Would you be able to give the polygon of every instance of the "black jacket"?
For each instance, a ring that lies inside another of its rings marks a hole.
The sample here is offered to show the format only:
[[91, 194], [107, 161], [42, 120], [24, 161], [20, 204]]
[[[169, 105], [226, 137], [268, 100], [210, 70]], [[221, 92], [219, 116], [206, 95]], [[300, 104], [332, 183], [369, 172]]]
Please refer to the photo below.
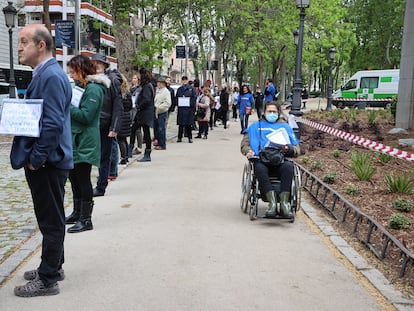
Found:
[[105, 73], [111, 81], [110, 88], [106, 91], [104, 100], [102, 108], [100, 115], [100, 130], [106, 132], [113, 131], [117, 133], [119, 132], [121, 125], [121, 118], [123, 111], [122, 99], [121, 90], [122, 77], [118, 71], [114, 69], [106, 71]]

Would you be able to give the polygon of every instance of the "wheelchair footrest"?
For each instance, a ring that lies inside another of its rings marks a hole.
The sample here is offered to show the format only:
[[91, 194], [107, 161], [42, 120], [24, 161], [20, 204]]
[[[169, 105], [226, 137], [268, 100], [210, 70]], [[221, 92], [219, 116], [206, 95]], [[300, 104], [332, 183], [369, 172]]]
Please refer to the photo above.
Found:
[[259, 216], [258, 214], [257, 218], [275, 219], [286, 219], [290, 220], [294, 219], [294, 216], [289, 217], [287, 216], [279, 215], [271, 216], [263, 215]]

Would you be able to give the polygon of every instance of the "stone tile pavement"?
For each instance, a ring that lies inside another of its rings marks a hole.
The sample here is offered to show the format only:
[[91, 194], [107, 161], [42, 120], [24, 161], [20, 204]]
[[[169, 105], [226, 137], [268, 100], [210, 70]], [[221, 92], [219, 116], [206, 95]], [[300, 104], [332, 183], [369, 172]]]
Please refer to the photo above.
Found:
[[[0, 213], [0, 285], [6, 278], [8, 273], [14, 270], [13, 267], [7, 267], [10, 265], [17, 265], [21, 262], [15, 262], [18, 260], [24, 260], [30, 253], [26, 254], [24, 243], [37, 233], [38, 229], [36, 219], [34, 213], [30, 191], [26, 182], [23, 169], [15, 170], [11, 169], [9, 156], [11, 147], [11, 137], [10, 142], [1, 142], [0, 145]], [[177, 130], [176, 119], [176, 115], [174, 112], [170, 117], [167, 129], [167, 139], [171, 140], [176, 136]], [[72, 193], [69, 180], [66, 184], [65, 208], [71, 207], [72, 202]], [[96, 186], [96, 178], [98, 174], [97, 168], [93, 168], [92, 173], [92, 184]], [[117, 170], [121, 171], [127, 167], [119, 165]], [[18, 251], [22, 253], [18, 257], [15, 253]], [[7, 141], [7, 138], [2, 140]]]

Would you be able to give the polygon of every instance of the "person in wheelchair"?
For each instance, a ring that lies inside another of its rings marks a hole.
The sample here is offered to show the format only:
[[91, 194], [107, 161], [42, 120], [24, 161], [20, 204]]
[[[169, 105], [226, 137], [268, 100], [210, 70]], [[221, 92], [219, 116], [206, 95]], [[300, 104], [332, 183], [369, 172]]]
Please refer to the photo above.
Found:
[[[294, 157], [300, 154], [300, 149], [299, 143], [292, 129], [283, 117], [280, 104], [275, 101], [266, 102], [262, 117], [260, 120], [253, 123], [244, 131], [244, 135], [241, 142], [241, 153], [253, 161], [254, 171], [259, 184], [260, 193], [265, 195], [268, 202], [268, 208], [266, 212], [266, 217], [274, 217], [278, 215], [289, 218], [294, 217], [289, 202], [292, 182], [294, 174], [294, 163], [283, 157]], [[275, 165], [269, 164], [261, 154], [267, 148], [272, 147], [274, 153], [277, 148], [280, 152], [283, 160], [279, 163]], [[276, 177], [280, 179], [280, 212], [278, 209], [277, 200], [277, 196], [272, 187], [270, 176]], [[276, 133], [282, 133], [283, 139]]]

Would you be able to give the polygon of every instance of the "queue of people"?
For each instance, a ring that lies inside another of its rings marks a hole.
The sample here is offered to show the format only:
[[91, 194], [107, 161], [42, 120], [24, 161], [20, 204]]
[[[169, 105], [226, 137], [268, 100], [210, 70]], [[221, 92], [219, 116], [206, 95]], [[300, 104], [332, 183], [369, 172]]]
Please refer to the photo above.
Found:
[[[14, 289], [15, 296], [30, 297], [60, 294], [58, 281], [65, 279], [63, 267], [65, 226], [70, 224], [67, 233], [78, 233], [93, 229], [92, 214], [94, 204], [93, 197], [104, 196], [110, 177], [117, 165], [111, 164], [115, 156], [122, 155], [119, 164], [126, 164], [134, 151], [140, 153], [143, 142], [145, 146], [144, 155], [138, 161], [151, 162], [152, 143], [156, 145], [156, 150], [166, 150], [166, 125], [169, 114], [177, 107], [178, 143], [186, 136], [192, 144], [192, 131], [197, 120], [199, 130], [197, 138], [207, 138], [213, 108], [217, 103], [213, 98], [210, 87], [191, 86], [186, 76], [182, 77], [182, 85], [175, 95], [170, 87], [171, 79], [158, 79], [155, 85], [151, 72], [143, 67], [132, 79], [132, 87], [119, 71], [112, 69], [105, 55], [96, 54], [90, 59], [83, 55], [74, 56], [67, 64], [70, 76], [75, 82], [76, 88], [72, 89], [66, 74], [53, 56], [53, 39], [46, 27], [40, 24], [30, 24], [19, 32], [18, 46], [19, 62], [33, 68], [33, 78], [27, 89], [26, 99], [42, 99], [43, 109], [39, 137], [15, 136], [10, 157], [13, 169], [24, 168], [27, 182], [30, 189], [37, 222], [43, 237], [41, 260], [38, 269], [24, 272], [24, 278], [29, 282]], [[248, 125], [247, 111], [253, 104], [253, 97], [248, 87], [244, 85], [239, 96], [236, 89], [230, 97], [226, 88], [222, 88], [218, 103], [222, 108], [216, 111], [226, 129], [230, 106], [235, 119], [234, 106], [239, 110], [243, 133]], [[73, 211], [65, 218], [64, 204], [65, 184], [68, 178], [71, 185], [73, 196]], [[94, 189], [91, 182], [92, 165], [99, 168], [98, 181]], [[154, 141], [151, 136], [151, 128], [154, 128]]]

